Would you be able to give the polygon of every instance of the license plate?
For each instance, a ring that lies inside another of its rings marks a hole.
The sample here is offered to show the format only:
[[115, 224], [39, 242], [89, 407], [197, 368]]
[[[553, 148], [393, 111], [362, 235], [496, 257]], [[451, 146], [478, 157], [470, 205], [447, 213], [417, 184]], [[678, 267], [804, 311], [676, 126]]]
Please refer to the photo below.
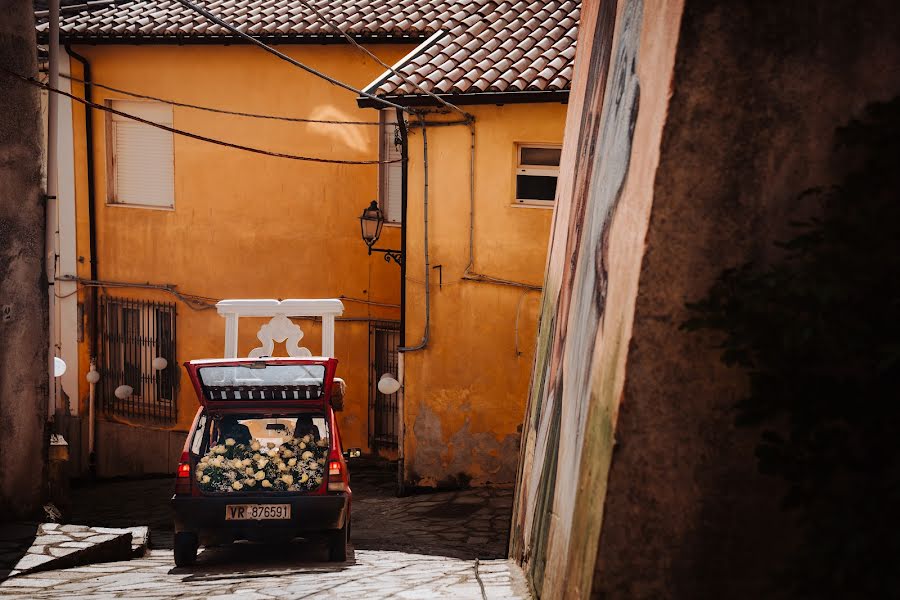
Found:
[[233, 504], [225, 507], [226, 512], [225, 517], [226, 520], [279, 520], [291, 518], [291, 505], [287, 504]]

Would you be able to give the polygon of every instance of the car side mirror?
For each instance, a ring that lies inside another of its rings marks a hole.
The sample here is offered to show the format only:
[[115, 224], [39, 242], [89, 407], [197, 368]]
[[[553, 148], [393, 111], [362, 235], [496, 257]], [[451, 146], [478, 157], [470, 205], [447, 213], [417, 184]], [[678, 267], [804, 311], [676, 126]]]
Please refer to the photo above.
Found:
[[356, 458], [360, 457], [362, 453], [360, 448], [352, 448], [343, 452], [344, 459], [349, 459]]

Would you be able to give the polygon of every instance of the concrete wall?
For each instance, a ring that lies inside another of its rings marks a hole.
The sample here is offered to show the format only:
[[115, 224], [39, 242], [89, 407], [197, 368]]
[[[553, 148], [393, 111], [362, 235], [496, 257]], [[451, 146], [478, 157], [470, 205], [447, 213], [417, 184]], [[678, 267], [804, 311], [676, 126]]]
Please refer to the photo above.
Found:
[[[47, 285], [44, 273], [45, 216], [41, 175], [42, 155], [39, 94], [37, 89], [0, 72], [0, 520], [34, 517], [40, 509], [46, 474], [46, 449], [45, 426], [48, 402], [48, 312]], [[0, 0], [0, 66], [27, 76], [35, 76], [37, 72], [33, 10], [32, 3], [20, 0]]]
[[[745, 598], [778, 597], [773, 581], [791, 544], [792, 528], [779, 506], [781, 489], [757, 473], [754, 451], [759, 432], [735, 429], [733, 404], [745, 391], [743, 374], [722, 366], [713, 336], [682, 331], [687, 302], [701, 299], [721, 270], [752, 260], [766, 262], [796, 212], [791, 200], [808, 187], [835, 182], [843, 168], [830, 157], [834, 129], [859, 115], [867, 102], [888, 100], [900, 93], [900, 29], [893, 4], [885, 1], [765, 4], [687, 0], [683, 2], [585, 2], [563, 160], [573, 175], [562, 183], [551, 248], [513, 526], [512, 555], [524, 564], [540, 598]], [[603, 44], [612, 25], [616, 34], [608, 44], [609, 70], [605, 72]]]
[[[405, 480], [411, 485], [432, 486], [465, 484], [510, 483], [514, 480], [523, 412], [534, 345], [540, 290], [464, 280], [469, 259], [470, 203], [469, 185], [471, 136], [468, 126], [428, 127], [429, 247], [431, 267], [441, 265], [442, 285], [437, 270], [431, 269], [429, 338], [425, 350], [404, 353]], [[552, 210], [514, 205], [516, 142], [561, 144], [566, 105], [556, 104], [465, 106], [476, 118], [476, 149], [473, 272], [539, 287], [545, 261]], [[413, 128], [410, 135], [407, 268], [407, 345], [414, 346], [422, 340], [425, 322], [424, 230], [423, 213], [424, 171], [422, 130]]]
[[608, 484], [603, 529], [594, 587], [599, 598], [754, 598], [779, 596], [771, 586], [791, 542], [791, 530], [779, 506], [781, 491], [774, 481], [757, 473], [754, 451], [759, 432], [734, 428], [733, 403], [744, 393], [744, 378], [720, 364], [713, 335], [679, 331], [686, 317], [685, 302], [700, 299], [721, 271], [750, 260], [765, 262], [772, 253], [774, 240], [785, 239], [789, 219], [798, 217], [793, 201], [805, 188], [836, 182], [843, 168], [831, 157], [834, 130], [860, 114], [867, 102], [888, 100], [900, 94], [900, 26], [894, 1], [750, 4], [736, 1], [686, 0], [658, 169], [653, 176], [653, 209], [647, 233], [613, 462]]
[[[360, 235], [358, 216], [377, 194], [377, 167], [310, 163], [256, 155], [175, 136], [175, 210], [156, 210], [107, 204], [106, 116], [97, 110], [94, 116], [98, 267], [100, 280], [175, 284], [183, 292], [214, 298], [307, 298], [347, 296], [390, 305], [399, 305], [399, 268], [378, 254], [368, 257]], [[250, 46], [104, 46], [76, 46], [91, 62], [94, 80], [114, 87], [185, 102], [242, 111], [331, 120], [377, 121], [377, 111], [357, 108], [355, 96]], [[174, 127], [211, 137], [280, 152], [340, 159], [369, 160], [378, 159], [377, 127], [295, 123], [244, 118], [174, 107]], [[364, 320], [336, 323], [336, 351], [340, 364], [338, 374], [348, 382], [348, 395], [340, 421], [345, 445], [368, 449], [368, 318], [398, 320], [400, 309], [347, 302], [344, 316]], [[299, 60], [354, 85], [364, 86], [384, 69], [355, 49], [334, 44], [279, 47]], [[179, 302], [177, 308], [177, 357], [180, 362], [195, 358], [223, 356], [225, 321], [212, 310], [196, 311]], [[74, 108], [78, 240], [79, 276], [90, 276], [84, 116], [83, 105]], [[106, 440], [99, 429], [97, 446], [124, 455], [133, 451], [125, 438], [142, 439], [148, 453], [161, 457], [169, 451], [166, 440], [149, 428], [144, 439], [139, 432]], [[186, 431], [199, 405], [184, 375], [177, 400], [178, 417], [171, 430]], [[263, 320], [241, 319], [240, 353], [259, 345], [254, 335]], [[80, 347], [81, 414], [86, 414], [89, 338]], [[156, 290], [106, 289], [111, 295], [169, 301], [174, 298]], [[372, 50], [391, 64], [408, 52], [412, 45], [378, 45]], [[303, 343], [319, 353], [320, 325], [298, 320], [305, 333]], [[386, 226], [380, 246], [399, 247], [399, 229]], [[94, 102], [126, 97], [95, 87]], [[136, 472], [157, 472], [153, 458], [146, 463], [129, 462]], [[142, 423], [109, 417], [124, 426]], [[81, 65], [72, 60], [72, 71], [80, 77]], [[75, 95], [83, 95], [82, 85], [72, 84]], [[119, 438], [125, 446], [109, 447]]]

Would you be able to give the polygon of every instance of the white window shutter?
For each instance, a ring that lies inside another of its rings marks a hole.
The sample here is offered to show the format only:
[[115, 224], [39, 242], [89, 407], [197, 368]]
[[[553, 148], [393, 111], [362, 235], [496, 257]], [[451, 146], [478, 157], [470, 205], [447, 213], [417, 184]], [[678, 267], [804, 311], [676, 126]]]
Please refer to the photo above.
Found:
[[[173, 133], [117, 115], [112, 115], [113, 170], [114, 192], [112, 198], [113, 203], [164, 208], [174, 208], [174, 162]], [[154, 122], [172, 126], [172, 107], [161, 103], [130, 101], [111, 101], [114, 109]]]
[[402, 157], [401, 149], [395, 144], [396, 126], [396, 113], [392, 110], [384, 110], [383, 114], [381, 131], [382, 144], [381, 161], [397, 161], [380, 165], [381, 169], [381, 192], [380, 205], [385, 214], [385, 220], [390, 223], [402, 223], [402, 165], [400, 161]]

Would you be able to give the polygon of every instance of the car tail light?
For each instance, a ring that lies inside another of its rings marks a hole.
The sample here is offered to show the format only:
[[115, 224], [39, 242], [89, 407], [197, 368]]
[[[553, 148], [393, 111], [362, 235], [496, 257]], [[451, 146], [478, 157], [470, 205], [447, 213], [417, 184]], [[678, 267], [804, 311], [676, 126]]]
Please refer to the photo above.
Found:
[[340, 461], [333, 460], [329, 462], [329, 476], [327, 488], [329, 492], [341, 492], [346, 491], [346, 484], [343, 477], [343, 469]]
[[187, 452], [183, 452], [177, 468], [176, 475], [175, 494], [191, 494], [191, 469], [190, 458]]

